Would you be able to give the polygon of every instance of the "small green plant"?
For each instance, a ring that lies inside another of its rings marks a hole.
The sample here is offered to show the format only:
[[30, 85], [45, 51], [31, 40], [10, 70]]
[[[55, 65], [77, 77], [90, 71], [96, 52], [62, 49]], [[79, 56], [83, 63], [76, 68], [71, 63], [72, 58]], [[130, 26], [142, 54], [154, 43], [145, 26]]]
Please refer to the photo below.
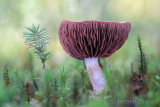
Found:
[[26, 27], [29, 31], [30, 32], [25, 32], [24, 34], [25, 40], [25, 44], [31, 48], [33, 49], [35, 55], [40, 59], [41, 59], [41, 61], [43, 65], [43, 72], [47, 71], [46, 70], [45, 61], [50, 57], [51, 53], [49, 52], [47, 52], [47, 46], [49, 38], [47, 35], [48, 34], [46, 30], [46, 28], [40, 28], [38, 24], [37, 28], [35, 25], [32, 25], [32, 27]]
[[147, 64], [145, 54], [142, 48], [141, 39], [139, 35], [137, 38], [137, 39], [139, 51], [139, 57], [138, 58], [140, 63], [139, 68], [139, 72], [143, 74], [146, 74], [147, 72]]
[[10, 84], [10, 80], [8, 70], [7, 65], [4, 66], [3, 75], [5, 83], [5, 85], [7, 88]]
[[67, 86], [68, 77], [68, 73], [69, 72], [65, 71], [64, 66], [63, 69], [59, 71], [59, 85], [61, 86], [58, 86], [62, 88], [60, 89], [63, 95], [63, 92], [66, 86]]
[[133, 72], [133, 62], [131, 65], [131, 69], [132, 75], [131, 73], [130, 77], [132, 84], [132, 88], [133, 92], [137, 95], [144, 93], [147, 89], [146, 78], [147, 70], [147, 66], [145, 54], [142, 48], [141, 39], [139, 35], [137, 38], [138, 47], [139, 49], [139, 53], [137, 59], [138, 57], [138, 63], [139, 61], [138, 66], [138, 72]]

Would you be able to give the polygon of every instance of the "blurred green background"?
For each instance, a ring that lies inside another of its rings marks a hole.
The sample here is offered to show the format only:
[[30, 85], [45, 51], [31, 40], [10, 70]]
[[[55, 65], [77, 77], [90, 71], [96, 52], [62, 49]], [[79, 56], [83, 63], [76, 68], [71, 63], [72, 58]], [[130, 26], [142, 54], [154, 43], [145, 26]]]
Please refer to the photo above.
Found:
[[[67, 66], [68, 63], [73, 63], [75, 60], [65, 53], [61, 46], [59, 42], [58, 34], [58, 30], [60, 22], [67, 19], [73, 21], [93, 20], [106, 21], [118, 21], [116, 22], [125, 21], [129, 21], [132, 25], [130, 34], [128, 39], [123, 47], [118, 51], [110, 57], [106, 59], [109, 64], [117, 68], [121, 67], [129, 68], [131, 63], [136, 60], [136, 54], [138, 50], [137, 45], [136, 38], [139, 34], [141, 37], [144, 50], [148, 59], [153, 59], [148, 62], [148, 69], [153, 68], [152, 70], [157, 69], [160, 64], [154, 64], [154, 62], [160, 61], [160, 51], [159, 47], [160, 39], [160, 13], [159, 15], [160, 7], [160, 0], [0, 0], [0, 68], [2, 68], [6, 62], [10, 64], [10, 65], [14, 66], [13, 69], [25, 68], [28, 59], [28, 55], [32, 51], [25, 48], [27, 48], [24, 44], [23, 32], [26, 32], [25, 26], [30, 26], [33, 24], [38, 25], [39, 23], [41, 27], [46, 27], [48, 32], [51, 39], [48, 48], [53, 55], [47, 62], [47, 66], [53, 69], [59, 67]], [[34, 61], [34, 68], [38, 70], [40, 65], [40, 61], [35, 58]]]

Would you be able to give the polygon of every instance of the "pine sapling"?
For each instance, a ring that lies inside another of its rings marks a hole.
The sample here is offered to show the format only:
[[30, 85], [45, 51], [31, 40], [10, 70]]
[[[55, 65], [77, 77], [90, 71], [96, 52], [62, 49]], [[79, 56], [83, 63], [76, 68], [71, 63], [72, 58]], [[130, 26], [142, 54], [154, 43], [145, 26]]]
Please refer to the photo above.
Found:
[[32, 48], [34, 53], [41, 61], [43, 65], [43, 71], [45, 74], [46, 68], [45, 63], [46, 61], [50, 56], [51, 55], [50, 52], [47, 52], [47, 46], [49, 38], [47, 34], [48, 34], [46, 30], [46, 28], [40, 28], [38, 24], [37, 28], [35, 25], [32, 25], [32, 27], [26, 27], [26, 30], [27, 28], [29, 32], [25, 32], [24, 34], [25, 40], [25, 44], [28, 46], [30, 47], [28, 48]]
[[[41, 60], [43, 67], [42, 66], [43, 71], [44, 81], [46, 83], [44, 83], [46, 98], [47, 96], [47, 101], [48, 102], [50, 98], [49, 97], [49, 84], [46, 79], [46, 67], [45, 63], [47, 59], [51, 56], [51, 53], [47, 51], [47, 45], [49, 42], [49, 38], [47, 34], [48, 34], [46, 30], [46, 28], [40, 28], [39, 24], [38, 26], [32, 25], [32, 27], [26, 27], [26, 30], [27, 28], [29, 32], [25, 32], [24, 34], [25, 40], [25, 44], [29, 47], [27, 48], [32, 48], [35, 55]], [[28, 94], [27, 92], [26, 94]], [[47, 103], [45, 103], [47, 104], [49, 103]]]

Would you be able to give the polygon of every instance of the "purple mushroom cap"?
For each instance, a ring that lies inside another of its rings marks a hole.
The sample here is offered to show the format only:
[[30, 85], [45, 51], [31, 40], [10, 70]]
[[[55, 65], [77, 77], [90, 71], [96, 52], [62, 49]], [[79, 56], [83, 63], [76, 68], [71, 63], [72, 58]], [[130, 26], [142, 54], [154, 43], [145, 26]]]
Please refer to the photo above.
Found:
[[59, 30], [58, 35], [59, 33], [60, 42], [65, 51], [74, 58], [78, 59], [79, 60], [84, 60], [84, 58], [90, 58], [94, 57], [103, 58], [111, 56], [111, 55], [119, 49], [120, 49], [127, 39], [131, 28], [131, 24], [128, 22], [113, 22], [93, 21], [87, 21], [77, 22], [73, 22], [66, 20], [60, 23]]

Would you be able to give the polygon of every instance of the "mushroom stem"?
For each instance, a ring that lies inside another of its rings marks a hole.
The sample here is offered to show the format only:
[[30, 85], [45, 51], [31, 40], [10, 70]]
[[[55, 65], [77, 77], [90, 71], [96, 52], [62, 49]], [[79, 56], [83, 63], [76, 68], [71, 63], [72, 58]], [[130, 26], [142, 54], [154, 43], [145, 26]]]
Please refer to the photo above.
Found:
[[93, 87], [93, 91], [98, 92], [102, 92], [106, 87], [107, 83], [104, 75], [98, 61], [98, 58], [85, 58], [85, 62], [86, 66], [89, 76], [91, 83]]

